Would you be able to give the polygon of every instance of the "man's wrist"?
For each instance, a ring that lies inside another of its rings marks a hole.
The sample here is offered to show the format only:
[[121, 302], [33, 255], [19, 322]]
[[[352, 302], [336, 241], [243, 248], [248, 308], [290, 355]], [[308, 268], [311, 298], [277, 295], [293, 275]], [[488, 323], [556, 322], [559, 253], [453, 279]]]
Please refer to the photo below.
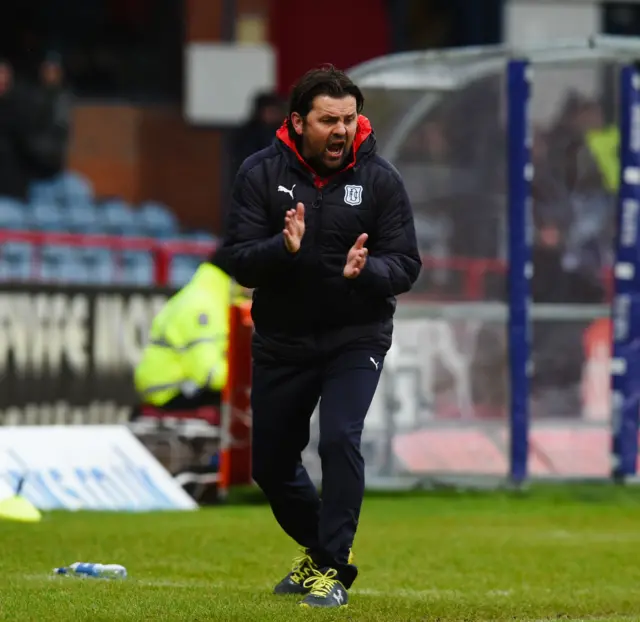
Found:
[[282, 248], [286, 256], [292, 258], [296, 257], [299, 253], [300, 249], [300, 246], [297, 251], [292, 251], [289, 247], [287, 240], [284, 234], [280, 234], [282, 239]]

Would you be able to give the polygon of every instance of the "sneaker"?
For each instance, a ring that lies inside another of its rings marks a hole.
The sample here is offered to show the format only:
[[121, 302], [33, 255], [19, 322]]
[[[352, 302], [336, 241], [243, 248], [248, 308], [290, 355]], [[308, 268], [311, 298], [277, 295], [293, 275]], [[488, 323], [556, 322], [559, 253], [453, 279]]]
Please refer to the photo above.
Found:
[[291, 572], [281, 581], [274, 587], [274, 594], [309, 594], [310, 588], [304, 586], [305, 580], [311, 576], [317, 571], [317, 567], [304, 548], [302, 554], [293, 560]]
[[332, 568], [319, 570], [313, 569], [312, 574], [304, 580], [303, 587], [309, 590], [308, 595], [300, 602], [300, 606], [304, 607], [327, 608], [335, 608], [346, 607], [348, 604], [348, 596], [347, 591], [342, 584], [337, 578], [337, 571]]

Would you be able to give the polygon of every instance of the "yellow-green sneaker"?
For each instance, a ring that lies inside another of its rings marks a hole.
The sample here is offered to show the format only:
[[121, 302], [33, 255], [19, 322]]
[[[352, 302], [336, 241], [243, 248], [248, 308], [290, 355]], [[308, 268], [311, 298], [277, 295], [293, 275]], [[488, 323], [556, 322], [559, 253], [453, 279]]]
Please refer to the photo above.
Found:
[[308, 595], [300, 602], [300, 606], [304, 607], [325, 608], [335, 608], [346, 607], [348, 604], [348, 597], [347, 590], [337, 578], [337, 571], [331, 567], [327, 569], [314, 569], [309, 577], [304, 580], [303, 587], [309, 590]]
[[274, 594], [282, 595], [295, 594], [295, 595], [306, 594], [310, 593], [310, 588], [304, 586], [305, 580], [311, 576], [317, 569], [316, 565], [308, 554], [306, 550], [302, 549], [302, 554], [294, 558], [291, 571], [274, 587]]

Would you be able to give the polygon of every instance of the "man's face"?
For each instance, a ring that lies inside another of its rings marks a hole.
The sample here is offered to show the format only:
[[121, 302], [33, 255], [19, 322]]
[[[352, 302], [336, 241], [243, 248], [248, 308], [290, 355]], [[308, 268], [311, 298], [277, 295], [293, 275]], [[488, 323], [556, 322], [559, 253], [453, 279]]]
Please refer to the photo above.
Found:
[[12, 85], [12, 71], [10, 66], [6, 63], [0, 62], [0, 96], [5, 94], [8, 90], [9, 91]]
[[557, 248], [559, 245], [561, 240], [560, 233], [559, 229], [555, 226], [551, 225], [545, 225], [540, 228], [539, 233], [539, 238], [541, 246], [548, 248]]
[[304, 120], [298, 113], [292, 113], [292, 124], [297, 134], [302, 137], [302, 156], [311, 164], [320, 164], [329, 169], [337, 169], [341, 168], [351, 151], [357, 127], [357, 119], [356, 100], [352, 95], [341, 98], [334, 98], [327, 95], [320, 95], [314, 98], [312, 108]]
[[59, 86], [62, 81], [62, 69], [60, 65], [54, 62], [46, 61], [41, 66], [40, 74], [42, 83], [46, 86]]
[[265, 107], [261, 110], [260, 117], [261, 121], [265, 124], [270, 126], [277, 125], [281, 124], [283, 119], [286, 115], [281, 108], [280, 106], [270, 105]]

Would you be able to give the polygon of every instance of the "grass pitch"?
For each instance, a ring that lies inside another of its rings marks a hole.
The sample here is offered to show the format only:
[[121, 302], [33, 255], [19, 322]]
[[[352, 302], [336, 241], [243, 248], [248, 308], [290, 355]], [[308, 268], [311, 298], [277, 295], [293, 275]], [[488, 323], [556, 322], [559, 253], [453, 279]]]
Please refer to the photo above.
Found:
[[[500, 493], [367, 496], [354, 549], [360, 572], [347, 609], [328, 611], [297, 608], [297, 598], [272, 596], [271, 588], [287, 571], [296, 546], [283, 535], [265, 505], [224, 506], [195, 512], [146, 514], [50, 513], [37, 525], [0, 522], [0, 619], [16, 621], [146, 620], [233, 621], [357, 620], [399, 622], [425, 620], [640, 620], [640, 491], [608, 487], [539, 488], [520, 495]], [[50, 576], [53, 567], [78, 561], [125, 564], [131, 576], [120, 582]]]

